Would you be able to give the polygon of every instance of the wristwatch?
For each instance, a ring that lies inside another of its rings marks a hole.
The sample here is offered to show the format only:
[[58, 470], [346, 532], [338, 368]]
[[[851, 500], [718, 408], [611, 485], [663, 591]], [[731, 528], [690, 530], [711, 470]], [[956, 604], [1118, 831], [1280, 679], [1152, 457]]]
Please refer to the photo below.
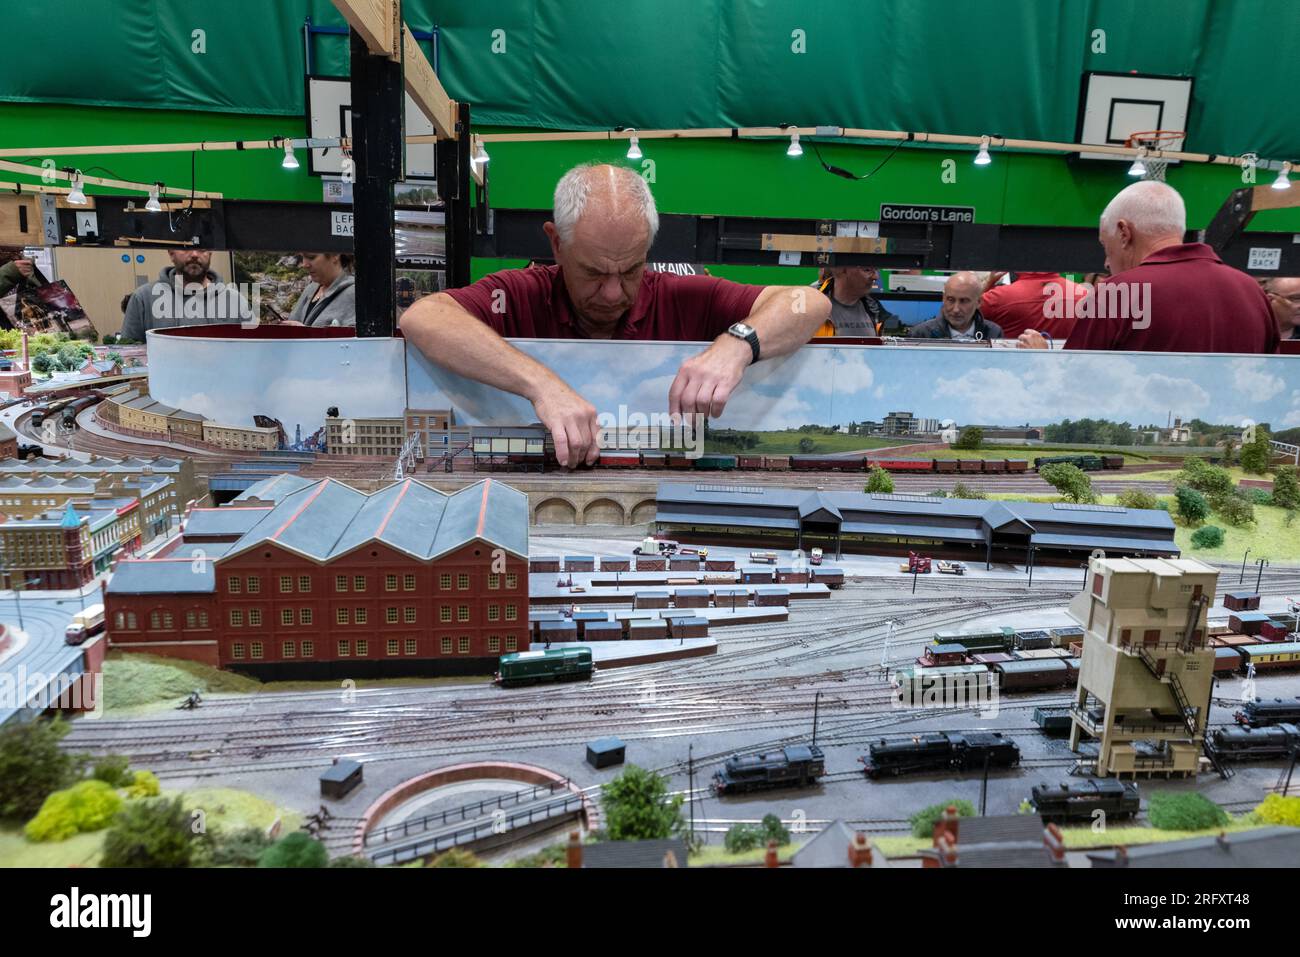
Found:
[[756, 363], [760, 357], [760, 347], [757, 332], [749, 325], [742, 321], [732, 325], [725, 331], [730, 335], [745, 341], [750, 345], [752, 352], [752, 362]]

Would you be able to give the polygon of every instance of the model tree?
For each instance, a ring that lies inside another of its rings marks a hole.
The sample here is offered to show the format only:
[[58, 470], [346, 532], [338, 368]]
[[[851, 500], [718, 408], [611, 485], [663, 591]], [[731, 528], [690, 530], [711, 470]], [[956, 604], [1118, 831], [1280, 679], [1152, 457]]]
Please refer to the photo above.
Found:
[[1267, 470], [1272, 454], [1270, 443], [1271, 433], [1265, 425], [1255, 425], [1254, 430], [1254, 435], [1252, 440], [1243, 444], [1240, 456], [1240, 463], [1244, 471], [1253, 474], [1264, 474]]
[[1230, 434], [1226, 434], [1221, 441], [1220, 445], [1223, 450], [1223, 457], [1222, 461], [1225, 466], [1231, 466], [1235, 461], [1239, 445], [1238, 439]]
[[105, 837], [101, 867], [145, 867], [152, 868], [189, 866], [203, 836], [193, 833], [191, 816], [178, 797], [173, 799], [148, 799], [128, 802]]
[[815, 442], [810, 438], [804, 437], [799, 440], [798, 447], [800, 454], [806, 454], [811, 453], [815, 448]]
[[1272, 491], [1272, 502], [1279, 507], [1290, 510], [1300, 508], [1300, 482], [1297, 478], [1297, 470], [1295, 466], [1283, 466], [1278, 468], [1274, 479]]
[[864, 490], [868, 493], [879, 493], [886, 494], [893, 493], [895, 488], [894, 482], [889, 473], [879, 466], [872, 465]]
[[1090, 503], [1095, 501], [1091, 480], [1083, 471], [1073, 464], [1065, 463], [1053, 463], [1042, 467], [1039, 473], [1041, 478], [1072, 502], [1079, 503]]
[[669, 797], [667, 779], [657, 774], [634, 765], [628, 765], [623, 773], [602, 787], [602, 800], [609, 837], [613, 840], [665, 839], [679, 832], [685, 824], [681, 813], [682, 795]]
[[1153, 510], [1157, 508], [1159, 503], [1154, 495], [1139, 489], [1131, 489], [1119, 493], [1116, 500], [1118, 505], [1125, 508]]
[[9, 726], [0, 732], [0, 818], [29, 819], [39, 811], [44, 801], [51, 793], [69, 786], [80, 778], [84, 760], [61, 749], [57, 743], [70, 731], [68, 725], [60, 719], [52, 721], [35, 721]]
[[974, 426], [968, 426], [962, 429], [958, 437], [957, 441], [952, 444], [952, 448], [956, 449], [973, 450], [981, 448], [984, 436], [981, 428]]
[[1204, 495], [1192, 488], [1184, 486], [1176, 489], [1175, 496], [1178, 516], [1189, 526], [1198, 525], [1208, 517], [1210, 512], [1209, 505]]
[[296, 831], [288, 834], [267, 848], [259, 857], [257, 866], [264, 868], [320, 868], [328, 865], [328, 853], [323, 844], [301, 831]]
[[1234, 489], [1234, 482], [1230, 473], [1225, 469], [1213, 465], [1198, 457], [1189, 457], [1184, 466], [1174, 477], [1175, 483], [1184, 485], [1210, 496], [1222, 496], [1231, 494]]

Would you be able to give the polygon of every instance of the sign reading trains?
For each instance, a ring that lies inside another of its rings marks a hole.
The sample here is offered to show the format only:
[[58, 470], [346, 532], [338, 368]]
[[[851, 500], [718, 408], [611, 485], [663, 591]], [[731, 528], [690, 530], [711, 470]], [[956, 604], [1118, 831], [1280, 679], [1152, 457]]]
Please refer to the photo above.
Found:
[[975, 207], [961, 206], [947, 206], [904, 204], [887, 204], [881, 203], [879, 216], [880, 222], [909, 222], [942, 224], [955, 223], [974, 223]]

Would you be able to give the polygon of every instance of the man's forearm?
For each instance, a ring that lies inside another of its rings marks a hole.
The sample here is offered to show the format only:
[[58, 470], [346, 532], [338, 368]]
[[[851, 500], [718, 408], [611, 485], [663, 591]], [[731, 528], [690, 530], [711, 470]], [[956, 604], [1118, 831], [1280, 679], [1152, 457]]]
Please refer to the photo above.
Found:
[[455, 373], [535, 402], [543, 385], [559, 379], [548, 368], [515, 348], [493, 330], [444, 294], [435, 294], [416, 303], [402, 317], [399, 324], [404, 336], [434, 363]]
[[825, 295], [810, 287], [773, 287], [766, 288], [756, 301], [747, 321], [756, 331], [760, 345], [762, 359], [774, 358], [791, 353], [807, 343], [831, 314], [831, 302]]

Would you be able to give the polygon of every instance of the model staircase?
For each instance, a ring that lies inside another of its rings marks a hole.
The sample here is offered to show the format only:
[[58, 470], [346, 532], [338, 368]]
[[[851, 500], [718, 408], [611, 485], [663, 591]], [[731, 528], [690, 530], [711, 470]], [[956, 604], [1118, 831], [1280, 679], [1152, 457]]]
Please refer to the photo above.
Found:
[[[1156, 679], [1170, 688], [1193, 744], [1199, 739], [1205, 754], [1218, 774], [1225, 780], [1233, 776], [1233, 771], [1223, 763], [1207, 737], [1198, 730], [1198, 723], [1200, 708], [1191, 704], [1176, 673], [1160, 667], [1156, 658], [1149, 648], [1143, 646], [1138, 649], [1139, 656], [1150, 672]], [[1184, 647], [1180, 646], [1179, 651], [1188, 650]]]
[[1096, 757], [1084, 757], [1076, 760], [1067, 773], [1070, 776], [1091, 776], [1097, 774], [1098, 760]]

